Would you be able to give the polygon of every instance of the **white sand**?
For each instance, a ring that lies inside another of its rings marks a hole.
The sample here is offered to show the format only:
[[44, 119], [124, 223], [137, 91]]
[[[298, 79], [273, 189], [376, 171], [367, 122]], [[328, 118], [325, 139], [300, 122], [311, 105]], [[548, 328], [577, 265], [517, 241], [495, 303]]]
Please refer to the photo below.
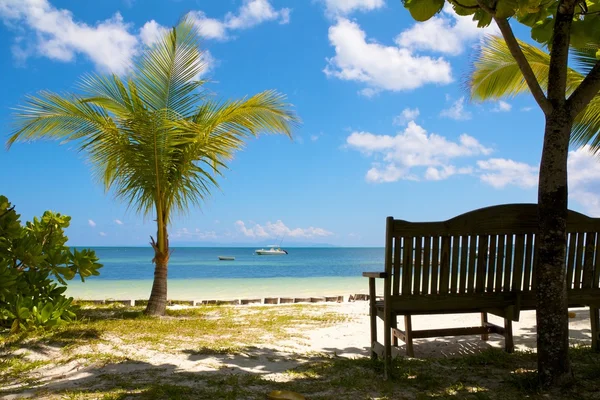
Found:
[[[368, 304], [365, 300], [348, 303], [321, 303], [324, 310], [346, 314], [349, 318], [347, 322], [321, 328], [310, 327], [299, 332], [305, 337], [276, 343], [258, 344], [256, 348], [249, 348], [246, 354], [218, 355], [196, 355], [184, 352], [163, 352], [124, 344], [116, 338], [111, 344], [103, 344], [87, 351], [104, 352], [128, 357], [129, 361], [104, 366], [88, 365], [76, 359], [60, 366], [49, 366], [38, 370], [37, 375], [42, 378], [43, 390], [51, 392], [60, 389], [71, 389], [93, 385], [93, 377], [106, 373], [117, 373], [122, 374], [137, 373], [158, 374], [166, 379], [175, 372], [236, 373], [252, 373], [266, 376], [273, 380], [285, 380], [290, 378], [281, 373], [307, 361], [318, 359], [323, 353], [349, 357], [364, 357], [369, 355], [369, 327]], [[497, 335], [490, 335], [490, 340], [486, 342], [480, 340], [479, 336], [472, 336], [420, 339], [413, 342], [416, 357], [447, 357], [473, 353], [489, 347], [503, 347], [504, 339]], [[480, 323], [479, 314], [413, 316], [413, 329], [429, 329], [447, 327], [474, 326]], [[528, 311], [521, 314], [521, 321], [513, 323], [516, 349], [535, 349], [535, 312]], [[570, 319], [571, 344], [590, 344], [589, 313], [587, 309], [577, 309], [575, 318]], [[57, 349], [42, 349], [35, 352], [28, 350], [27, 357], [31, 359], [49, 359], [58, 354]], [[43, 398], [39, 392], [31, 390], [3, 397], [7, 399], [27, 397]], [[490, 321], [502, 325], [502, 319], [490, 315]], [[382, 327], [380, 323], [379, 329], [380, 337], [378, 341], [382, 341]], [[280, 307], [252, 305], [239, 307]], [[403, 322], [402, 318], [398, 323], [402, 329]], [[402, 344], [399, 354], [404, 354]], [[83, 347], [79, 352], [87, 350]]]

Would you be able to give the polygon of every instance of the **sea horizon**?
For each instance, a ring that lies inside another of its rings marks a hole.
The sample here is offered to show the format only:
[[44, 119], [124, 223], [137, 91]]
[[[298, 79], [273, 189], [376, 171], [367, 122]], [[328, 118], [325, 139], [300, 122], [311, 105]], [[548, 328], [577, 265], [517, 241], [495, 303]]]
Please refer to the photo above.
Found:
[[[254, 254], [255, 246], [234, 247], [172, 246], [176, 250], [171, 254], [168, 270], [169, 300], [224, 300], [245, 298], [330, 296], [363, 293], [368, 292], [368, 280], [362, 277], [362, 272], [383, 270], [384, 247], [303, 247], [281, 246], [289, 250], [287, 255], [261, 256]], [[90, 246], [96, 252], [103, 267], [99, 271], [101, 275], [91, 277], [82, 282], [73, 280], [68, 284], [67, 294], [78, 299], [96, 300], [109, 299], [143, 299], [149, 296], [153, 280], [154, 266], [152, 262], [153, 250], [150, 246]], [[235, 256], [235, 261], [220, 261], [218, 256]]]

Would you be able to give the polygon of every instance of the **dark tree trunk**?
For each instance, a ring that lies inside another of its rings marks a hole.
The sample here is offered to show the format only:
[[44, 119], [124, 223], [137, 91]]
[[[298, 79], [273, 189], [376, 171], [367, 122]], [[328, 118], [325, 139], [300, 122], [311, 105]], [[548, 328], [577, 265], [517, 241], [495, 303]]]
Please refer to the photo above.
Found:
[[566, 222], [568, 206], [567, 163], [569, 139], [572, 126], [572, 119], [565, 106], [556, 108], [546, 118], [543, 152], [540, 168], [538, 196], [539, 212], [539, 258], [536, 271], [537, 297], [537, 331], [538, 367], [540, 382], [545, 386], [560, 384], [572, 378], [568, 353], [568, 327], [565, 256], [566, 252]]

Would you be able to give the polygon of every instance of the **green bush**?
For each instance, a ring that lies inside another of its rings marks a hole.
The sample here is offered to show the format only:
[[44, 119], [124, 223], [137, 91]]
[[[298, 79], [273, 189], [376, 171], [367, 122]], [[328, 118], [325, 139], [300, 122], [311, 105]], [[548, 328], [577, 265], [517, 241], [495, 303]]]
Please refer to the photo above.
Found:
[[72, 250], [65, 245], [68, 239], [63, 232], [70, 224], [70, 217], [49, 211], [22, 226], [18, 215], [5, 196], [0, 196], [0, 330], [9, 328], [12, 333], [38, 328], [48, 328], [71, 320], [75, 317], [71, 304], [74, 299], [64, 296], [67, 282], [79, 274], [82, 281], [87, 277], [99, 274], [98, 269], [102, 267], [94, 251], [86, 249], [82, 250]]

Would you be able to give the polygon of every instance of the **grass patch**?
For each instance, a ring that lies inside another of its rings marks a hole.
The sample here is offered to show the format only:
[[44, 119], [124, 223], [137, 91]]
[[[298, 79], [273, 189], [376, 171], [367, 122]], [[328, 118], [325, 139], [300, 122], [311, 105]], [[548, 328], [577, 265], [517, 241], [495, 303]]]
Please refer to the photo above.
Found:
[[35, 370], [51, 363], [49, 360], [27, 360], [23, 355], [15, 356], [7, 356], [0, 355], [0, 388], [9, 385], [29, 385], [35, 383], [38, 379], [32, 374]]

